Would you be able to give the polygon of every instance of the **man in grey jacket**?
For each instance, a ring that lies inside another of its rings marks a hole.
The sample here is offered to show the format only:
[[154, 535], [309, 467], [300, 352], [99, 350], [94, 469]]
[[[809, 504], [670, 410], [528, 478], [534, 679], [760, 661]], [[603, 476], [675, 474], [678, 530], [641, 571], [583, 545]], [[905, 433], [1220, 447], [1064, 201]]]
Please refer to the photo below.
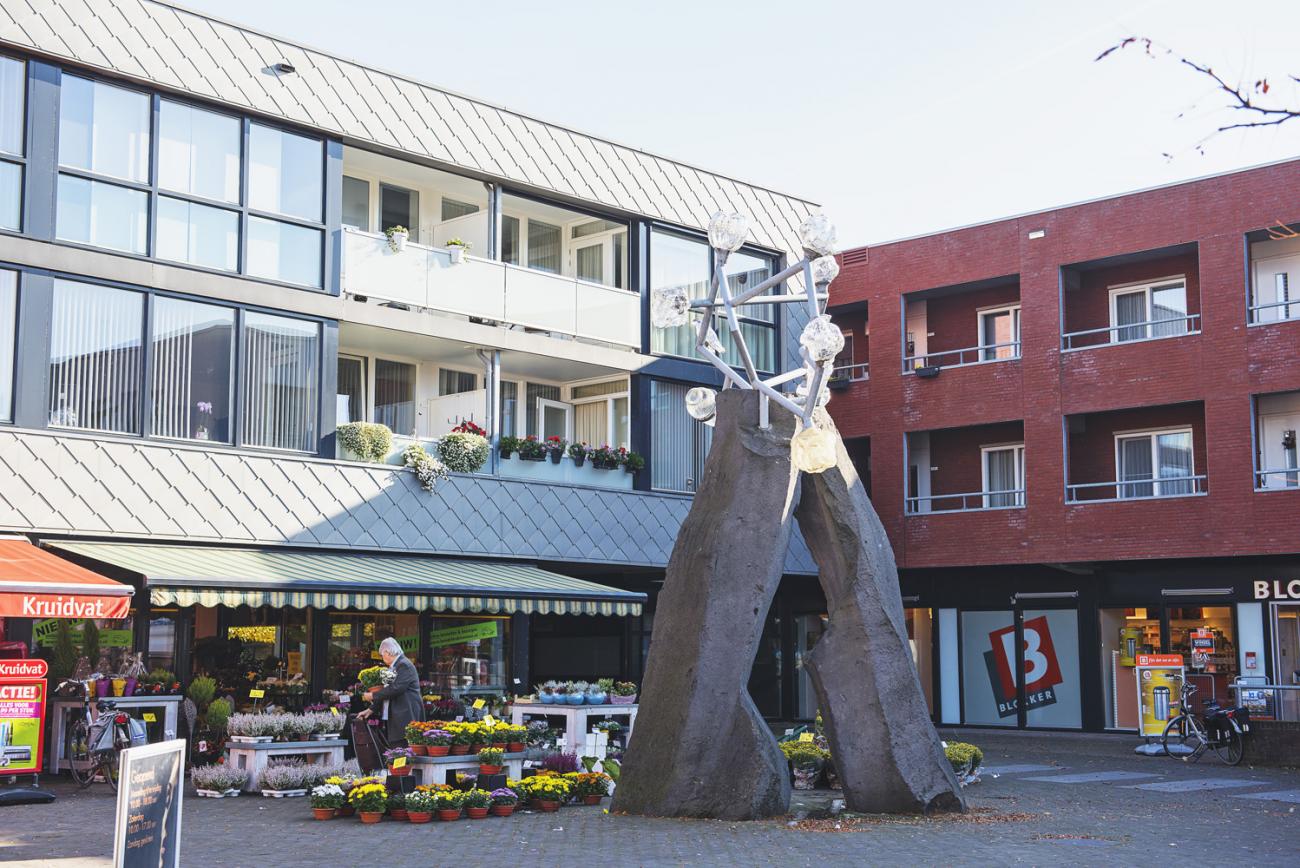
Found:
[[395, 677], [391, 683], [385, 686], [372, 688], [366, 692], [365, 697], [386, 721], [386, 734], [390, 747], [406, 746], [405, 729], [410, 722], [423, 720], [423, 702], [420, 691], [419, 677], [414, 665], [404, 654], [397, 640], [388, 636], [380, 644], [379, 651], [385, 665], [395, 671]]

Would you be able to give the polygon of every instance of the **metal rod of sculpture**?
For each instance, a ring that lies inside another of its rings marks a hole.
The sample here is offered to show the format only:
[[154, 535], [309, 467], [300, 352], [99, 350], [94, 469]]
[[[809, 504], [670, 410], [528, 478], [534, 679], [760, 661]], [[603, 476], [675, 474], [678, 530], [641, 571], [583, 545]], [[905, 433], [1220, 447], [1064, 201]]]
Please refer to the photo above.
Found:
[[[719, 212], [709, 222], [709, 241], [716, 254], [706, 298], [691, 298], [683, 286], [656, 289], [651, 300], [652, 323], [657, 329], [687, 326], [694, 315], [697, 352], [719, 369], [727, 397], [701, 386], [686, 393], [687, 413], [706, 424], [717, 424], [716, 437], [690, 512], [682, 525], [659, 600], [636, 735], [628, 749], [614, 810], [659, 815], [753, 819], [787, 811], [790, 787], [783, 757], [745, 687], [766, 611], [779, 585], [792, 526], [797, 520], [815, 562], [828, 605], [829, 625], [807, 663], [850, 810], [900, 812], [963, 809], [963, 800], [928, 714], [910, 654], [892, 549], [825, 408], [830, 396], [826, 380], [845, 339], [826, 313], [830, 284], [838, 274], [834, 228], [822, 214], [812, 214], [800, 226], [801, 260], [755, 285], [735, 293], [724, 272], [728, 256], [745, 244], [748, 222], [740, 214]], [[799, 367], [767, 378], [760, 376], [736, 315], [740, 308], [757, 305], [803, 305], [808, 319], [800, 336]], [[730, 364], [713, 324], [724, 321], [738, 365]], [[801, 275], [802, 290], [764, 295]], [[717, 712], [717, 731], [702, 733]]]

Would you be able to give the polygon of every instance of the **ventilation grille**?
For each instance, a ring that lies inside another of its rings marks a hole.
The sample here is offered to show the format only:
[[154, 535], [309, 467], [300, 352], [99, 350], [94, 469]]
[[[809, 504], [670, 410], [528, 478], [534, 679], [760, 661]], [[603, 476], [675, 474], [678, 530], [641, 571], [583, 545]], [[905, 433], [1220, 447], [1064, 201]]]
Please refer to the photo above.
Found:
[[845, 267], [864, 264], [868, 261], [868, 248], [864, 246], [847, 251], [842, 254], [842, 263]]

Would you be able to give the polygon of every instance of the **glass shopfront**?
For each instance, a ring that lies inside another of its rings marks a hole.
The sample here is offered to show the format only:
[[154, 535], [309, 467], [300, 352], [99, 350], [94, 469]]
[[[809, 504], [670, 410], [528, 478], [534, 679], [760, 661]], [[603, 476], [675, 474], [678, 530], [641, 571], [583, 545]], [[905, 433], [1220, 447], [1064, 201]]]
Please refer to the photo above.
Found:
[[450, 695], [468, 690], [476, 691], [487, 690], [515, 692], [519, 690], [508, 690], [509, 618], [480, 618], [434, 617], [427, 638], [432, 660], [432, 668], [424, 678], [432, 683], [436, 694]]
[[1011, 610], [961, 612], [961, 664], [964, 723], [1011, 727], [1019, 726], [1018, 673], [1024, 672], [1024, 725], [1030, 727], [1079, 728], [1083, 725], [1079, 657], [1078, 617], [1075, 609], [1025, 609], [1020, 613], [1023, 619], [1023, 643], [1016, 649], [1016, 613]]
[[381, 641], [390, 636], [396, 638], [411, 659], [418, 660], [419, 634], [419, 615], [377, 612], [357, 613], [328, 613], [329, 633], [326, 664], [327, 668], [323, 686], [327, 689], [340, 690], [356, 682], [357, 673], [381, 660], [378, 649]]

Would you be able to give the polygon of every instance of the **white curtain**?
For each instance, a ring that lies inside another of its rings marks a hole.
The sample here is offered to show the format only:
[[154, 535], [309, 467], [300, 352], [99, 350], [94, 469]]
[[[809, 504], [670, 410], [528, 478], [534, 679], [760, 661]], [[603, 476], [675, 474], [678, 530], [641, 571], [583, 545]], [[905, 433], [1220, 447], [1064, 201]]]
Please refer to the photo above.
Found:
[[217, 306], [160, 297], [155, 300], [152, 321], [151, 434], [171, 438], [227, 441], [229, 412], [234, 310]]
[[140, 433], [140, 406], [143, 296], [139, 293], [65, 280], [55, 280], [50, 345], [50, 425], [123, 433]]
[[1186, 478], [1193, 475], [1192, 438], [1190, 432], [1177, 432], [1157, 435], [1157, 452], [1159, 464], [1159, 475], [1161, 479], [1173, 479], [1178, 481], [1160, 482], [1160, 495], [1171, 495], [1190, 494], [1194, 492], [1194, 481]]
[[713, 429], [690, 417], [685, 410], [684, 397], [690, 386], [653, 380], [651, 386], [652, 418], [651, 423], [651, 488], [673, 491], [692, 492], [696, 490], [701, 480], [706, 457], [710, 446]]
[[1115, 297], [1116, 326], [1127, 326], [1127, 328], [1117, 328], [1115, 340], [1124, 341], [1141, 340], [1147, 337], [1146, 314], [1146, 291], [1137, 292], [1120, 294]]
[[998, 494], [990, 494], [985, 499], [987, 507], [1009, 507], [1022, 505], [1022, 496], [1018, 491], [1020, 450], [1012, 448], [985, 451], [987, 490], [991, 492], [1006, 492]]
[[249, 445], [300, 451], [316, 451], [318, 404], [317, 397], [319, 329], [315, 323], [255, 313], [247, 313], [244, 326], [244, 442]]
[[1153, 475], [1151, 438], [1146, 436], [1121, 439], [1119, 448], [1120, 474], [1119, 497], [1124, 498], [1150, 497], [1153, 493], [1153, 486], [1150, 481]]

